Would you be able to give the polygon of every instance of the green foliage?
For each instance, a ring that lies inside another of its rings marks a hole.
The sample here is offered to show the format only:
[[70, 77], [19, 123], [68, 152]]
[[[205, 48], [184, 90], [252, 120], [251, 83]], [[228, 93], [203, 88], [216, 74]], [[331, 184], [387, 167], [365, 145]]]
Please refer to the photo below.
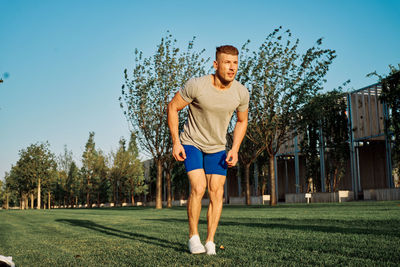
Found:
[[208, 60], [204, 60], [201, 56], [205, 51], [196, 52], [193, 50], [194, 38], [189, 43], [186, 51], [181, 52], [177, 45], [177, 41], [168, 33], [166, 37], [163, 37], [153, 56], [144, 58], [142, 53], [135, 49], [135, 65], [130, 76], [126, 68], [124, 72], [125, 82], [122, 86], [122, 93], [119, 99], [121, 108], [124, 110], [124, 114], [131, 125], [138, 138], [141, 148], [155, 159], [157, 166], [156, 191], [156, 208], [162, 208], [161, 200], [162, 182], [162, 168], [166, 165], [168, 173], [172, 168], [173, 162], [171, 152], [172, 146], [172, 142], [167, 123], [167, 110], [168, 104], [174, 95], [184, 84], [191, 77], [205, 74], [205, 65]]
[[[259, 152], [266, 150], [270, 158], [275, 156], [282, 144], [292, 138], [298, 125], [298, 117], [301, 109], [323, 86], [329, 67], [336, 55], [335, 51], [322, 48], [322, 38], [317, 40], [316, 44], [303, 54], [298, 51], [299, 39], [294, 39], [290, 30], [283, 31], [282, 26], [269, 34], [258, 50], [250, 53], [248, 47], [249, 41], [243, 46], [240, 67], [238, 74], [238, 80], [250, 90], [249, 117], [248, 129], [246, 136], [254, 145], [252, 152]], [[273, 161], [270, 161], [271, 197], [271, 204], [275, 204], [275, 187]]]
[[[346, 98], [345, 94], [339, 90], [334, 90], [328, 93], [318, 94], [314, 97], [305, 105], [301, 111], [301, 118], [299, 121], [298, 133], [302, 139], [300, 143], [301, 150], [306, 159], [306, 182], [311, 191], [319, 191], [321, 186], [319, 177], [320, 175], [320, 149], [325, 149], [327, 158], [325, 159], [326, 165], [326, 185], [327, 191], [336, 191], [339, 183], [344, 174], [349, 155], [348, 134], [348, 122], [346, 114]], [[322, 133], [323, 143], [320, 142]]]
[[132, 131], [128, 147], [126, 147], [126, 139], [120, 138], [119, 147], [116, 153], [112, 153], [113, 164], [110, 170], [110, 174], [109, 176], [113, 191], [113, 202], [119, 204], [122, 199], [131, 198], [132, 203], [135, 195], [146, 195], [148, 187], [145, 183], [144, 179], [143, 166], [138, 156], [138, 150], [136, 142], [136, 135]]
[[95, 146], [94, 137], [94, 132], [90, 132], [88, 140], [85, 146], [85, 150], [82, 156], [82, 165], [81, 172], [83, 180], [83, 188], [86, 193], [86, 203], [90, 207], [96, 196], [98, 205], [101, 202], [100, 197], [107, 199], [105, 195], [100, 196], [101, 193], [104, 193], [104, 186], [107, 180], [107, 172], [106, 159], [101, 150], [96, 150]]
[[322, 39], [318, 39], [315, 45], [302, 54], [298, 50], [299, 39], [293, 39], [290, 29], [283, 32], [282, 27], [269, 34], [258, 50], [243, 58], [240, 66], [241, 70], [238, 74], [238, 79], [248, 87], [250, 91], [249, 120], [249, 130], [247, 135], [250, 140], [257, 144], [261, 143], [265, 145], [270, 156], [275, 155], [283, 143], [290, 138], [295, 130], [299, 111], [323, 86], [328, 69], [336, 55], [334, 50], [321, 48]]
[[19, 205], [19, 198], [21, 194], [18, 193], [18, 182], [15, 175], [15, 171], [13, 171], [14, 166], [12, 166], [11, 171], [5, 173], [4, 193], [4, 195], [5, 199], [8, 195], [10, 203], [9, 204], [10, 206]]
[[397, 171], [398, 176], [400, 176], [400, 63], [397, 68], [395, 66], [389, 65], [390, 71], [386, 76], [379, 75], [375, 72], [368, 75], [369, 76], [374, 75], [379, 77], [379, 81], [382, 85], [382, 92], [380, 98], [380, 100], [385, 102], [388, 107], [389, 111], [389, 119], [385, 122], [386, 127], [385, 129], [387, 136], [393, 136], [392, 141], [392, 157], [394, 166]]
[[400, 63], [397, 68], [394, 66], [390, 65], [390, 70], [389, 74], [385, 76], [381, 76], [375, 73], [372, 73], [379, 77], [379, 81], [382, 85], [382, 93], [380, 99], [385, 102], [389, 109], [389, 119], [385, 122], [386, 126], [385, 131], [388, 136], [393, 136], [392, 141], [392, 155], [394, 166], [397, 171], [397, 175], [400, 176]]
[[75, 200], [79, 195], [79, 191], [81, 187], [81, 182], [79, 170], [74, 161], [72, 161], [69, 167], [65, 187], [66, 192], [66, 196], [68, 199], [69, 204], [73, 204], [71, 203], [77, 204]]
[[59, 171], [63, 171], [66, 173], [68, 173], [73, 163], [73, 155], [72, 151], [68, 150], [67, 145], [64, 145], [64, 149], [63, 153], [58, 156], [57, 159], [57, 163], [58, 169]]
[[30, 193], [37, 187], [39, 179], [41, 180], [41, 186], [44, 188], [50, 188], [56, 174], [56, 168], [57, 166], [54, 154], [50, 150], [48, 143], [37, 143], [31, 145], [25, 149], [20, 150], [19, 155], [19, 159], [16, 165], [12, 167], [11, 171], [9, 184], [12, 190], [17, 191], [21, 195]]
[[5, 184], [1, 179], [0, 182], [0, 207], [2, 206], [6, 196], [5, 197], [5, 192], [6, 188]]
[[169, 153], [170, 145], [171, 141], [167, 124], [167, 106], [172, 97], [185, 82], [191, 77], [205, 74], [205, 65], [208, 60], [204, 60], [201, 56], [205, 51], [197, 52], [193, 50], [194, 39], [189, 42], [186, 52], [181, 52], [171, 34], [166, 35], [168, 36], [162, 38], [154, 55], [145, 59], [142, 53], [135, 49], [135, 66], [130, 77], [126, 68], [124, 72], [125, 83], [122, 87], [122, 94], [120, 98], [120, 104], [128, 121], [133, 127], [141, 147], [155, 158], [159, 158]]

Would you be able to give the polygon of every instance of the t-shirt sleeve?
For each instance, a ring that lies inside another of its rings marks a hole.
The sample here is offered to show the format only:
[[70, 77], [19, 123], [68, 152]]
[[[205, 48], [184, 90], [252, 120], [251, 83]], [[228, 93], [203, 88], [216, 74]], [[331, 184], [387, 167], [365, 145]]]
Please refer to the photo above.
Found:
[[183, 87], [179, 90], [179, 92], [181, 96], [186, 102], [191, 103], [196, 97], [197, 88], [196, 87], [194, 81], [193, 83], [193, 79], [187, 81]]
[[240, 103], [237, 109], [240, 112], [246, 111], [248, 109], [249, 103], [249, 93], [247, 89], [248, 88], [243, 87], [241, 91], [240, 98]]

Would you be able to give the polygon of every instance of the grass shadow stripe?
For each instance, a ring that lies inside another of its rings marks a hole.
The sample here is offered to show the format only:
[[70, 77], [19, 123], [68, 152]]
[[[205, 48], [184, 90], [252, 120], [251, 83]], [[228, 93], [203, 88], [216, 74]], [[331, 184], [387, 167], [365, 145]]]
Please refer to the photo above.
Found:
[[[355, 221], [349, 220], [334, 221], [327, 219], [292, 219], [284, 218], [264, 219], [269, 222], [254, 222], [254, 220], [250, 220], [247, 222], [243, 222], [243, 217], [240, 221], [228, 221], [221, 219], [218, 226], [241, 226], [268, 229], [283, 229], [288, 230], [311, 231], [327, 233], [354, 234], [400, 237], [400, 231], [394, 231], [391, 229], [381, 229], [383, 225], [400, 225], [400, 220], [372, 220], [364, 222], [364, 227], [355, 228], [354, 225], [360, 224], [360, 220]], [[167, 223], [187, 223], [187, 219], [167, 218], [161, 219], [144, 219], [150, 221], [155, 221]], [[207, 221], [200, 219], [198, 224], [207, 224]], [[333, 223], [339, 223], [343, 226], [331, 225]], [[375, 227], [371, 227], [372, 224]]]
[[175, 243], [168, 240], [163, 239], [138, 233], [134, 233], [121, 230], [105, 226], [99, 224], [89, 220], [71, 219], [57, 219], [54, 221], [61, 223], [66, 223], [75, 226], [81, 227], [99, 232], [104, 234], [113, 236], [121, 238], [129, 239], [146, 243], [148, 243], [165, 248], [169, 249], [173, 249], [179, 252], [186, 252], [187, 250], [183, 244], [179, 243]]

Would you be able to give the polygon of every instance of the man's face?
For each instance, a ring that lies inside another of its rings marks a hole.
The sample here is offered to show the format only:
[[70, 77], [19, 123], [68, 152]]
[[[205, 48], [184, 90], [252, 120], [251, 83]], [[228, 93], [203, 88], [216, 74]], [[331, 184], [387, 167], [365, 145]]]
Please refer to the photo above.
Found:
[[219, 54], [217, 59], [214, 63], [214, 67], [219, 78], [223, 81], [228, 82], [232, 82], [234, 79], [236, 75], [238, 68], [238, 57], [237, 55], [233, 55], [222, 53], [220, 54]]

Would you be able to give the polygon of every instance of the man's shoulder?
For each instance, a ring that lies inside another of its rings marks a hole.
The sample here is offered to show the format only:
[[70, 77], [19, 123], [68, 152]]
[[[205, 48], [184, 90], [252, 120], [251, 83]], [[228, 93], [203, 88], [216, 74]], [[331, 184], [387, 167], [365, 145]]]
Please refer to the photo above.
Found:
[[196, 85], [200, 85], [205, 84], [210, 81], [208, 80], [210, 79], [209, 75], [206, 75], [198, 77], [193, 77], [188, 80], [187, 83], [193, 84]]
[[248, 90], [243, 84], [236, 80], [234, 80], [234, 84], [235, 88], [237, 88], [238, 91], [243, 94], [248, 94], [249, 92]]

